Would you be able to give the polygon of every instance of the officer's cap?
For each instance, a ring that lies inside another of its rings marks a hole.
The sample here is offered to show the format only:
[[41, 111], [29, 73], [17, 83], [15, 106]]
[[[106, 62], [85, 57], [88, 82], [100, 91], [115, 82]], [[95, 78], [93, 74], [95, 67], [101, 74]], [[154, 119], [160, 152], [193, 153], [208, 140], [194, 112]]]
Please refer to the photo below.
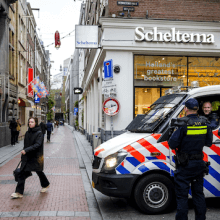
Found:
[[198, 110], [199, 109], [199, 105], [197, 100], [193, 98], [188, 99], [185, 103], [185, 105], [188, 109], [193, 110]]

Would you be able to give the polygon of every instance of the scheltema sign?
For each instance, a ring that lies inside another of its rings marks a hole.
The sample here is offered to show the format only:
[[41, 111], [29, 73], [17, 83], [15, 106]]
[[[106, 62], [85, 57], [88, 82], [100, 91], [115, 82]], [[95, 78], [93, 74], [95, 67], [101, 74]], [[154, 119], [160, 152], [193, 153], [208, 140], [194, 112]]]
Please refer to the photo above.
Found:
[[86, 25], [87, 26], [79, 25], [75, 25], [75, 48], [78, 49], [83, 49], [88, 48], [86, 49], [98, 48], [98, 26], [94, 26]]
[[168, 32], [163, 33], [158, 31], [157, 27], [154, 27], [152, 31], [148, 32], [146, 32], [144, 31], [144, 27], [137, 27], [135, 30], [135, 41], [136, 41], [140, 42], [145, 40], [145, 41], [149, 42], [153, 41], [154, 42], [165, 42], [182, 43], [180, 42], [187, 43], [199, 43], [210, 44], [215, 42], [214, 39], [214, 35], [212, 34], [207, 34], [201, 33], [203, 34], [197, 33], [182, 33], [174, 28], [170, 28], [172, 29]]

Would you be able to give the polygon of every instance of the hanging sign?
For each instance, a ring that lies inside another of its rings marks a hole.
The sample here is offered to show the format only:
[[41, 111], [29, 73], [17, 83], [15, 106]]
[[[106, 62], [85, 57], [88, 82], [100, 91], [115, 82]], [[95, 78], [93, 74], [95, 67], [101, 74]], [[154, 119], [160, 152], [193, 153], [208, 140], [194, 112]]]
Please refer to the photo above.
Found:
[[74, 108], [74, 116], [76, 116], [78, 112], [78, 108]]
[[28, 97], [34, 97], [33, 89], [32, 88], [31, 83], [33, 80], [33, 68], [28, 68]]
[[74, 94], [82, 94], [83, 93], [83, 89], [79, 87], [75, 87], [77, 88], [74, 88]]
[[60, 35], [58, 31], [56, 31], [55, 34], [55, 48], [58, 49], [60, 48], [61, 43], [60, 39]]
[[108, 79], [112, 79], [113, 77], [113, 63], [112, 59], [110, 60], [104, 61], [104, 80]]
[[119, 112], [120, 106], [118, 100], [114, 98], [110, 97], [111, 98], [106, 99], [103, 104], [103, 110], [106, 115], [111, 116], [117, 115]]
[[75, 48], [77, 49], [81, 49], [88, 48], [86, 49], [98, 48], [98, 26], [92, 25], [75, 25]]
[[39, 103], [40, 102], [40, 98], [38, 96], [36, 92], [35, 95], [35, 100], [34, 98], [35, 103]]

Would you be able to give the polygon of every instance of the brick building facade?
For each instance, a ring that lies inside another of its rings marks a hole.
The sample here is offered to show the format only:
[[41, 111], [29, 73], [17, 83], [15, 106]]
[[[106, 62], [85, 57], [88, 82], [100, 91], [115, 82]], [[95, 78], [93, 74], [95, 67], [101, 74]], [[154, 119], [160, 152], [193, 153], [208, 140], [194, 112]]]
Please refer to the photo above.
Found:
[[[84, 117], [83, 128], [90, 139], [93, 132], [109, 132], [111, 128], [111, 119], [103, 113], [102, 104], [108, 95], [115, 95], [120, 104], [120, 111], [113, 119], [115, 134], [121, 133], [137, 114], [144, 114], [148, 112], [151, 106], [159, 97], [164, 95], [166, 90], [174, 86], [191, 86], [194, 81], [198, 82], [200, 87], [220, 84], [220, 0], [138, 0], [123, 1], [111, 0], [95, 0], [92, 2], [86, 2], [83, 7], [84, 12], [80, 19], [80, 24], [85, 25], [99, 25], [99, 45], [98, 49], [79, 49], [80, 61], [83, 70], [80, 74], [80, 79], [79, 86], [83, 88], [83, 103], [82, 110], [83, 114], [79, 112], [79, 117]], [[113, 78], [112, 83], [116, 89], [116, 93], [112, 94], [111, 93], [105, 94], [103, 87], [105, 85], [103, 71], [103, 61], [112, 60], [113, 64]]]
[[[202, 21], [220, 21], [220, 0], [142, 0], [136, 1], [132, 0], [128, 1], [124, 1], [110, 0], [108, 3], [108, 12], [107, 16], [112, 16], [113, 13], [117, 16], [121, 16], [118, 14], [124, 12], [126, 18], [127, 16], [127, 11], [123, 11], [130, 9], [131, 18], [138, 18], [159, 19], [175, 20]], [[139, 6], [135, 6], [136, 5], [137, 2]]]

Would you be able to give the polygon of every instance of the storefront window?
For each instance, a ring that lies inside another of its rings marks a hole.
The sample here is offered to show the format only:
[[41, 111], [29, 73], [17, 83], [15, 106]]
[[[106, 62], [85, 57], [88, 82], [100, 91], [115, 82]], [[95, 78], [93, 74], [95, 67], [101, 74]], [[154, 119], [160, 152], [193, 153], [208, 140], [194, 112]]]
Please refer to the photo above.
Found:
[[188, 85], [190, 86], [192, 81], [198, 81], [200, 87], [214, 85], [219, 85], [220, 83], [220, 58], [215, 58], [193, 57], [189, 57], [188, 60]]
[[[147, 113], [150, 109], [150, 107], [160, 96], [164, 96], [167, 89], [176, 86], [191, 86], [191, 82], [198, 81], [200, 87], [212, 85], [220, 85], [220, 58], [216, 57], [209, 58], [207, 57], [196, 57], [164, 56], [154, 56], [134, 55], [134, 75], [135, 97], [135, 116], [138, 114], [143, 114]], [[179, 116], [181, 118], [184, 113]]]
[[171, 87], [179, 85], [187, 85], [187, 59], [188, 58], [184, 57], [152, 56], [135, 56], [134, 61], [134, 74], [135, 86], [160, 86]]
[[138, 114], [146, 114], [150, 109], [151, 104], [157, 100], [160, 96], [160, 88], [135, 88], [135, 117]]

